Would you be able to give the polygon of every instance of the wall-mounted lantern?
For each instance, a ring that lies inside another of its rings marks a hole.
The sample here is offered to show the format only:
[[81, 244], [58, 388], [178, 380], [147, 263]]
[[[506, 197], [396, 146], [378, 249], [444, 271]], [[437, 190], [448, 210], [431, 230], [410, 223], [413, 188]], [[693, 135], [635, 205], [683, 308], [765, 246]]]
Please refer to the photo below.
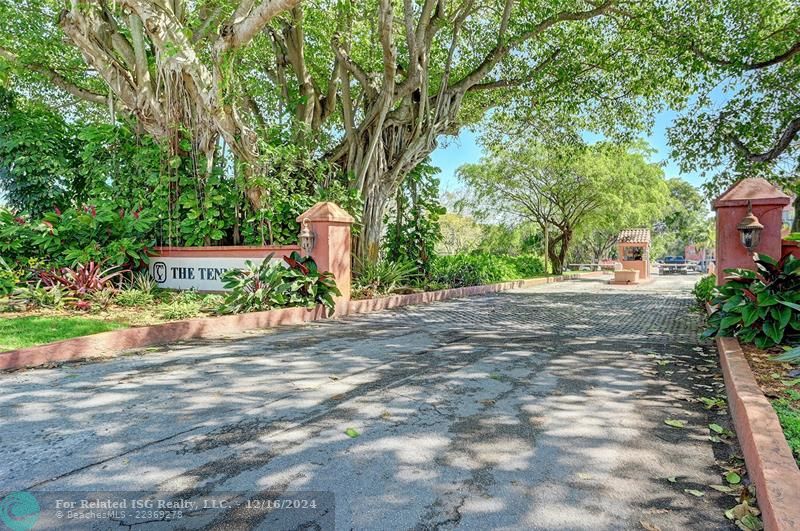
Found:
[[309, 219], [305, 218], [302, 222], [302, 228], [298, 237], [300, 249], [307, 255], [310, 255], [314, 247], [316, 237], [314, 233], [310, 228], [309, 223]]
[[737, 225], [737, 229], [740, 234], [740, 240], [743, 246], [752, 251], [757, 247], [760, 241], [760, 236], [764, 227], [756, 216], [752, 212], [752, 202], [748, 200], [748, 209], [747, 214]]

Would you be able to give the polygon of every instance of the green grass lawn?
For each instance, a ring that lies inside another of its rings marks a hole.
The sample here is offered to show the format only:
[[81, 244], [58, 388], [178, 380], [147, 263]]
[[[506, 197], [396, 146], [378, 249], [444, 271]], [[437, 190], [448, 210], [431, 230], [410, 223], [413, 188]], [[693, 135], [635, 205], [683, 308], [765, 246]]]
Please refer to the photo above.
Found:
[[[772, 401], [773, 405], [785, 434], [788, 443], [799, 465], [800, 465], [800, 409], [796, 409], [791, 405], [790, 400], [782, 399]], [[800, 400], [797, 400], [797, 405], [800, 406]]]
[[42, 344], [69, 338], [93, 334], [128, 327], [124, 324], [82, 317], [51, 316], [28, 316], [24, 317], [0, 318], [0, 352]]

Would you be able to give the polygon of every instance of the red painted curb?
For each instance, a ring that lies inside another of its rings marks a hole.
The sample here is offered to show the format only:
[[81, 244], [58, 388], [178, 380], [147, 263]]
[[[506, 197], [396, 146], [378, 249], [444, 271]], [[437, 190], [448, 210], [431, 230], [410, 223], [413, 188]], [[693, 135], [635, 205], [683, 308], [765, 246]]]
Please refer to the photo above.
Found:
[[504, 291], [512, 289], [529, 287], [568, 280], [574, 277], [582, 277], [600, 275], [604, 272], [588, 272], [515, 281], [486, 285], [457, 288], [403, 295], [396, 295], [388, 297], [374, 299], [354, 300], [348, 301], [347, 315], [375, 312], [408, 305], [423, 304], [444, 300]]
[[106, 332], [74, 338], [32, 347], [0, 353], [0, 370], [5, 370], [87, 358], [112, 357], [127, 349], [146, 347], [186, 339], [211, 338], [250, 329], [302, 323], [323, 318], [324, 314], [321, 307], [310, 309], [299, 307], [241, 314], [202, 318]]
[[716, 341], [728, 396], [728, 404], [750, 478], [755, 485], [758, 503], [766, 531], [787, 531], [800, 529], [800, 471], [793, 457], [775, 412], [758, 385], [736, 338], [718, 337]]
[[[298, 324], [327, 318], [323, 307], [319, 306], [313, 309], [290, 308], [251, 313], [202, 318], [120, 330], [105, 332], [12, 351], [0, 352], [0, 371], [82, 359], [113, 357], [125, 350], [163, 344], [186, 339], [216, 338], [246, 330]], [[422, 304], [449, 299], [483, 294], [568, 280], [574, 277], [593, 276], [603, 272], [591, 272], [508, 282], [481, 286], [476, 286], [348, 302], [344, 315], [374, 312], [414, 304]]]

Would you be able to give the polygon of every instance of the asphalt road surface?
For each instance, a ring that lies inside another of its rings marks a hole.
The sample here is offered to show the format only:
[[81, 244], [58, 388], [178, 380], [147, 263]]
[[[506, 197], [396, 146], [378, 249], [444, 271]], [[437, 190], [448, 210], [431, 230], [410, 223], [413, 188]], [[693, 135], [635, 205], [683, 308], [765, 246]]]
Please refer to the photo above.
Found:
[[[721, 422], [695, 402], [696, 397], [718, 395], [722, 386], [712, 345], [698, 342], [699, 313], [690, 311], [693, 277], [661, 277], [654, 283], [634, 288], [609, 286], [599, 279], [586, 279], [202, 342], [195, 341], [130, 354], [111, 360], [0, 374], [0, 495], [24, 490], [43, 498], [125, 497], [170, 503], [162, 512], [135, 514], [131, 506], [96, 519], [68, 520], [43, 510], [38, 527], [98, 529], [511, 529], [715, 529], [730, 527], [722, 512], [736, 503], [707, 486], [722, 483], [719, 462], [737, 449], [709, 441], [708, 422]], [[664, 425], [665, 418], [686, 420], [683, 430]], [[274, 507], [274, 499], [292, 500], [285, 507]]]

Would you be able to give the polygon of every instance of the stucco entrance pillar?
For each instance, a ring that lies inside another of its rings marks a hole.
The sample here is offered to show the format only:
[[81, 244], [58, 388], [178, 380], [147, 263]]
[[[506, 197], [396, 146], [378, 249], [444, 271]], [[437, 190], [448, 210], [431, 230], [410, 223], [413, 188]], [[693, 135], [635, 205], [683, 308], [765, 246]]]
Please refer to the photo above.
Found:
[[725, 284], [725, 269], [732, 268], [756, 269], [751, 252], [741, 243], [737, 225], [748, 213], [748, 205], [752, 205], [752, 212], [764, 227], [761, 233], [760, 241], [753, 252], [765, 254], [776, 259], [781, 258], [782, 248], [781, 230], [782, 226], [782, 209], [790, 203], [790, 198], [779, 189], [762, 178], [748, 178], [738, 182], [717, 198], [712, 205], [716, 213], [716, 259], [717, 285]]
[[344, 209], [331, 202], [319, 202], [296, 219], [303, 226], [305, 222], [314, 235], [314, 244], [310, 254], [316, 263], [320, 271], [329, 271], [334, 274], [337, 286], [341, 292], [341, 296], [336, 298], [336, 313], [341, 315], [347, 312], [347, 303], [351, 297], [351, 226], [355, 220]]

